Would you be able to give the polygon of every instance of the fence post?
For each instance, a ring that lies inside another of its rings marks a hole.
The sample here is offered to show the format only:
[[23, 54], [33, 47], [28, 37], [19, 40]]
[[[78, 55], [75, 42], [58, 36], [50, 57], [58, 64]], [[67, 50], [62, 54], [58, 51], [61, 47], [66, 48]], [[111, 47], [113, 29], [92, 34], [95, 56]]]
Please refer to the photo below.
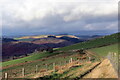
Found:
[[36, 65], [36, 74], [38, 71], [38, 65]]
[[55, 72], [55, 63], [53, 63], [53, 69]]
[[116, 56], [116, 53], [114, 53], [114, 56]]
[[5, 73], [5, 78], [8, 78], [8, 73]]
[[72, 57], [71, 59], [71, 64], [72, 62]]
[[24, 78], [25, 74], [25, 70], [26, 69], [22, 68], [22, 75]]
[[91, 59], [91, 57], [89, 57], [89, 62]]
[[69, 59], [69, 64], [71, 62]]

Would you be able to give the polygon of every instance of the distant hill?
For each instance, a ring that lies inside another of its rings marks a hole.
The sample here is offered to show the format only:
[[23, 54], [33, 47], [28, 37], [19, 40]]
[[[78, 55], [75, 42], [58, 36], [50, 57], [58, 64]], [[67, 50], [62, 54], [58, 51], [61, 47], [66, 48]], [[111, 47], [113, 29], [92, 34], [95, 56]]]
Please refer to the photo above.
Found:
[[56, 48], [68, 46], [74, 44], [74, 42], [68, 41], [63, 39], [53, 38], [49, 38], [51, 37], [47, 38], [43, 38], [35, 39], [31, 41], [19, 41], [12, 39], [5, 39], [3, 44], [2, 47], [2, 52], [3, 60], [7, 60], [8, 58], [8, 61], [11, 57], [16, 56], [16, 57], [19, 56], [24, 55], [24, 56], [28, 54], [32, 53], [36, 51], [40, 51], [40, 52], [44, 50], [47, 50], [49, 48]]
[[73, 35], [56, 35], [58, 36], [54, 35], [41, 35], [39, 36], [27, 36], [18, 38], [14, 38], [17, 40], [22, 41], [28, 42], [26, 41], [33, 42], [37, 43], [36, 42], [38, 43], [39, 41], [39, 44], [48, 42], [48, 44], [50, 40], [50, 44], [52, 41], [53, 43], [64, 40], [65, 41], [70, 41], [72, 43], [76, 43], [85, 41], [85, 39], [82, 39]]
[[[49, 55], [64, 54], [65, 52], [69, 52], [67, 53], [71, 52], [71, 50], [80, 49], [84, 48], [82, 49], [94, 50], [96, 53], [96, 49], [94, 48], [99, 48], [100, 46], [100, 48], [108, 45], [108, 46], [113, 44], [113, 45], [117, 43], [118, 45], [118, 39], [120, 39], [119, 34], [120, 36], [120, 33], [115, 33], [117, 34], [113, 34], [111, 35], [105, 36], [95, 39], [88, 41], [83, 42], [75, 44], [69, 46], [56, 49], [56, 51], [51, 54], [52, 53], [46, 52], [42, 52], [45, 54], [41, 54], [41, 52], [33, 52], [37, 54], [33, 54], [30, 56], [25, 57], [20, 59], [8, 61], [3, 63], [5, 64], [3, 65], [8, 65], [20, 63], [27, 61], [31, 61], [38, 60], [38, 59], [48, 57]], [[28, 46], [29, 48], [32, 44], [33, 45], [36, 47], [39, 45], [35, 44], [35, 45], [32, 43], [28, 43], [30, 44], [26, 43], [19, 43], [19, 45], [17, 44], [11, 44], [13, 45], [17, 45], [19, 50], [20, 48], [21, 50], [21, 45], [25, 47], [25, 44], [29, 45]], [[5, 49], [8, 49], [8, 52], [11, 47]], [[42, 44], [45, 45], [49, 45], [47, 44]], [[35, 48], [31, 48], [29, 49], [33, 49]], [[60, 44], [62, 43], [57, 43]], [[54, 44], [49, 44], [52, 45]], [[105, 50], [104, 48], [103, 50]]]
[[90, 40], [96, 38], [102, 37], [104, 35], [91, 35], [93, 36], [89, 35], [74, 35], [82, 39]]
[[25, 55], [35, 52], [36, 50], [39, 51], [47, 50], [49, 48], [58, 48], [68, 46], [73, 44], [76, 43], [86, 41], [84, 40], [72, 35], [57, 35], [59, 36], [51, 35], [41, 35], [39, 36], [26, 36], [18, 38], [11, 39], [7, 38], [5, 38], [3, 39], [4, 43], [2, 47], [3, 47], [2, 54], [3, 52], [3, 60], [6, 59], [10, 58], [12, 56], [18, 56]]
[[56, 35], [58, 36], [54, 35], [39, 35], [37, 36], [27, 36], [16, 38], [15, 37], [16, 40], [25, 39], [34, 39], [47, 38], [51, 38], [49, 37], [55, 38], [59, 38], [64, 36], [72, 38], [78, 38], [78, 39], [80, 38], [72, 35]]
[[[41, 49], [46, 49], [50, 47], [53, 48], [57, 48], [59, 47], [58, 51], [64, 51], [78, 49], [86, 49], [98, 47], [104, 46], [116, 43], [118, 43], [118, 38], [120, 38], [118, 35], [120, 35], [120, 33], [115, 33], [117, 34], [107, 35], [109, 36], [104, 36], [97, 38], [87, 41], [83, 42], [80, 42], [80, 39], [74, 37], [73, 39], [73, 36], [69, 37], [64, 35], [65, 36], [58, 36], [60, 37], [56, 36], [58, 37], [54, 36], [56, 37], [52, 36], [49, 36], [49, 39], [48, 37], [46, 38], [38, 38], [31, 41], [20, 41], [14, 42], [4, 43], [3, 46], [3, 58], [7, 57], [5, 56], [11, 57], [9, 56], [20, 55], [24, 55], [29, 53], [33, 53], [36, 49], [40, 50]], [[81, 43], [78, 43], [79, 42]], [[75, 43], [77, 44], [74, 44]], [[63, 48], [60, 48], [61, 47]]]
[[2, 52], [3, 60], [10, 58], [12, 56], [17, 56], [26, 55], [34, 52], [37, 51], [47, 50], [49, 48], [55, 48], [62, 47], [70, 45], [74, 44], [73, 43], [68, 41], [62, 40], [57, 39], [59, 40], [48, 39], [50, 40], [46, 39], [47, 40], [43, 39], [41, 40], [37, 40], [30, 42], [18, 42], [20, 41], [16, 42], [11, 42], [3, 43], [2, 48]]
[[40, 44], [53, 43], [55, 44], [64, 42], [73, 44], [75, 42], [70, 41], [72, 42], [62, 39], [54, 38], [39, 38], [41, 39], [36, 39], [30, 42], [36, 44]]
[[94, 40], [91, 40], [84, 42], [79, 43], [65, 47], [59, 49], [59, 50], [63, 50], [63, 51], [67, 50], [80, 49], [85, 49], [92, 48], [99, 47], [112, 44], [120, 42], [119, 41], [120, 37], [120, 33], [116, 33], [114, 34], [105, 36], [93, 39]]
[[74, 43], [82, 42], [85, 41], [85, 40], [77, 38], [65, 36], [63, 36], [58, 39], [61, 39], [73, 42]]
[[17, 40], [10, 38], [2, 38], [2, 42], [8, 42], [19, 41]]
[[25, 36], [17, 38], [14, 38], [18, 40], [21, 39], [36, 39], [43, 38], [47, 38], [49, 36], [47, 35], [40, 35], [36, 36]]

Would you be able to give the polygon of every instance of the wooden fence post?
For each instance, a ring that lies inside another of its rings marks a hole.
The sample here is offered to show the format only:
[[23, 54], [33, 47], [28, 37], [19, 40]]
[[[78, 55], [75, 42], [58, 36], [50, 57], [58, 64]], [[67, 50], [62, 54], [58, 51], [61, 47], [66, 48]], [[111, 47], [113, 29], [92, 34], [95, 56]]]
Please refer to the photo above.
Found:
[[114, 53], [115, 57], [117, 56], [117, 53]]
[[26, 69], [22, 68], [22, 75], [24, 78], [25, 74], [25, 70]]
[[53, 63], [53, 69], [55, 72], [55, 63]]
[[69, 59], [69, 64], [71, 62]]
[[5, 73], [5, 78], [8, 78], [8, 73]]
[[38, 71], [38, 65], [36, 65], [36, 74]]
[[89, 62], [91, 59], [91, 57], [89, 57]]
[[72, 62], [72, 57], [71, 59], [71, 64]]

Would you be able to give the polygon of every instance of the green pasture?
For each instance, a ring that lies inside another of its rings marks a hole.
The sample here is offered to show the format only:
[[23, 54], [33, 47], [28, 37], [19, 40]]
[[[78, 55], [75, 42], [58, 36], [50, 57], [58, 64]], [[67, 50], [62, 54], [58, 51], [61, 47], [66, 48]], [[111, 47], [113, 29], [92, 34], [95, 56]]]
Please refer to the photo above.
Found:
[[4, 67], [5, 66], [12, 65], [20, 63], [23, 63], [27, 61], [32, 61], [40, 59], [44, 57], [45, 57], [49, 56], [54, 55], [59, 53], [52, 53], [44, 52], [40, 52], [38, 53], [33, 53], [32, 55], [22, 58], [8, 61], [4, 62], [2, 62], [2, 66]]
[[118, 43], [118, 39], [119, 37], [118, 36], [120, 33], [115, 33], [117, 34], [114, 34], [106, 36], [99, 38], [94, 39], [89, 41], [79, 43], [69, 46], [58, 49], [59, 50], [65, 51], [70, 50], [77, 49], [81, 49], [84, 48], [82, 49], [93, 48], [103, 46], [110, 45], [111, 44]]
[[109, 52], [113, 52], [118, 54], [118, 44], [112, 44], [114, 45], [110, 45], [102, 47], [90, 49], [89, 50], [103, 57], [107, 56]]

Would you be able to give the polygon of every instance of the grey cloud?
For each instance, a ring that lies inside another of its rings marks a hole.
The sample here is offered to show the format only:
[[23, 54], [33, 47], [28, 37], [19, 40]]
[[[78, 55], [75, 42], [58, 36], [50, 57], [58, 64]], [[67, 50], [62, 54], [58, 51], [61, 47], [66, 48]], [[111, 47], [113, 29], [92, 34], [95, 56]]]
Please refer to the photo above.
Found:
[[[58, 3], [55, 5], [51, 5], [50, 3], [50, 8], [47, 9], [46, 5], [44, 5], [45, 7], [42, 14], [42, 11], [40, 14], [39, 10], [42, 9], [39, 5], [35, 5], [35, 3], [31, 9], [30, 7], [30, 10], [23, 10], [23, 8], [19, 8], [17, 9], [21, 9], [20, 10], [16, 10], [17, 8], [13, 9], [14, 10], [9, 13], [9, 10], [7, 11], [4, 10], [3, 19], [3, 33], [6, 34], [15, 34], [13, 33], [20, 34], [33, 34], [38, 32], [41, 33], [48, 33], [65, 32], [75, 32], [87, 30], [87, 31], [92, 30], [106, 30], [106, 31], [110, 30], [117, 31], [117, 11], [116, 7], [113, 8], [109, 7], [112, 5], [107, 5], [106, 11], [104, 9], [102, 12], [102, 8], [106, 7], [106, 6], [102, 7], [96, 4], [89, 4], [93, 6], [87, 6], [86, 7], [87, 3], [84, 5], [81, 3], [76, 3], [72, 5], [72, 3], [64, 3], [58, 4]], [[98, 12], [97, 9], [97, 8], [94, 7], [98, 7]], [[43, 15], [41, 18], [40, 15]], [[31, 6], [27, 6], [28, 8]], [[35, 8], [37, 10], [34, 10]], [[22, 4], [21, 6], [23, 7]], [[22, 13], [17, 13], [20, 12]], [[15, 3], [17, 3], [16, 1]], [[115, 10], [113, 9], [115, 8]], [[33, 10], [31, 10], [32, 8]], [[25, 13], [23, 12], [25, 11]], [[28, 13], [28, 17], [27, 15]], [[16, 16], [17, 14], [17, 18]]]

